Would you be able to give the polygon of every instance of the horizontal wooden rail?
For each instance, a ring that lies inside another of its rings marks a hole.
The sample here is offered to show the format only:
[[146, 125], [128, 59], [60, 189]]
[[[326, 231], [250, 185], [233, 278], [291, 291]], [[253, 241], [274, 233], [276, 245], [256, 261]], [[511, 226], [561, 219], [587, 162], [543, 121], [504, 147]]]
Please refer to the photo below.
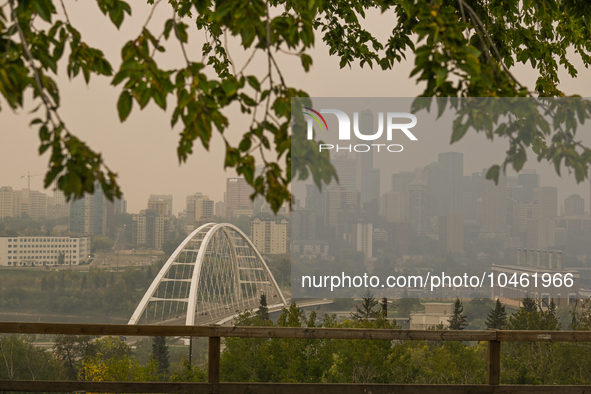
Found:
[[141, 382], [127, 382], [51, 381], [34, 381], [0, 380], [0, 391], [56, 392], [72, 392], [76, 391], [118, 393], [182, 393], [207, 394], [211, 393], [224, 394], [300, 394], [304, 393], [317, 394], [359, 394], [363, 393], [382, 394], [529, 394], [535, 393], [578, 394], [588, 394], [591, 386], [561, 386], [555, 385], [547, 386], [503, 385], [498, 386], [484, 385], [435, 385], [413, 384], [324, 384], [296, 383], [199, 383]]
[[286, 327], [245, 327], [223, 326], [176, 326], [154, 325], [128, 325], [45, 323], [0, 322], [0, 333], [45, 334], [101, 335], [140, 336], [182, 336], [205, 337], [235, 337], [268, 338], [334, 339], [412, 340], [457, 341], [544, 342], [591, 342], [591, 331], [541, 331], [483, 330], [479, 331], [427, 330], [369, 329]]
[[[520, 342], [591, 342], [591, 331], [521, 331], [499, 330], [477, 331], [362, 329], [335, 328], [278, 327], [185, 326], [78, 324], [44, 323], [0, 322], [0, 333], [27, 334], [48, 334], [142, 336], [185, 336], [209, 338], [208, 383], [126, 382], [85, 382], [0, 380], [0, 391], [57, 392], [78, 391], [136, 393], [273, 393], [296, 393], [349, 394], [370, 392], [376, 394], [397, 392], [403, 394], [490, 393], [557, 393], [574, 394], [591, 393], [591, 386], [500, 386], [501, 343], [505, 341]], [[220, 341], [221, 337], [328, 339], [357, 340], [361, 339], [384, 340], [478, 341], [488, 341], [487, 368], [487, 385], [428, 385], [368, 384], [220, 383]]]

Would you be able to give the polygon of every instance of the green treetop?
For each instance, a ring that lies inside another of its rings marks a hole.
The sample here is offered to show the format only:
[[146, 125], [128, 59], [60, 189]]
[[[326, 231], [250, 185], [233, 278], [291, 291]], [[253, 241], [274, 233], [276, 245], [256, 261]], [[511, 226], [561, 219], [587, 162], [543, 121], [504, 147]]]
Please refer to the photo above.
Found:
[[505, 306], [501, 303], [499, 299], [497, 299], [496, 303], [494, 308], [490, 310], [489, 314], [487, 316], [485, 323], [488, 329], [494, 329], [499, 330], [503, 329], [506, 324], [507, 318], [507, 314], [505, 310]]
[[447, 321], [450, 323], [449, 328], [451, 330], [462, 330], [468, 325], [466, 316], [462, 314], [463, 310], [463, 305], [461, 301], [457, 298], [454, 304], [454, 308], [452, 317]]

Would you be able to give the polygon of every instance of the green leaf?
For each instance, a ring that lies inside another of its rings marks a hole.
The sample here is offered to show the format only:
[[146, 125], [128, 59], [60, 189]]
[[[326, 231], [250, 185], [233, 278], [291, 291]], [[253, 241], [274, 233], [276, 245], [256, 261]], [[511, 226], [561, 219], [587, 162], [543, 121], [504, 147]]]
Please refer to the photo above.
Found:
[[131, 111], [133, 102], [131, 93], [125, 89], [121, 94], [119, 98], [117, 106], [120, 120], [122, 122], [126, 120], [129, 115]]
[[304, 69], [307, 73], [310, 69], [311, 64], [312, 66], [312, 59], [309, 55], [301, 53], [301, 62]]
[[157, 105], [163, 109], [166, 109], [166, 98], [164, 94], [158, 90], [156, 89], [152, 89], [152, 96]]
[[237, 85], [236, 81], [228, 79], [226, 79], [222, 81], [222, 87], [227, 96], [231, 96], [235, 93], [237, 89]]
[[31, 2], [33, 8], [42, 19], [51, 24], [51, 16], [55, 11], [52, 2], [49, 0], [34, 0]]
[[459, 141], [466, 133], [469, 128], [470, 124], [466, 122], [467, 123], [461, 123], [455, 124], [455, 121], [454, 124], [450, 144]]
[[490, 167], [486, 174], [486, 179], [493, 180], [495, 181], [495, 184], [498, 184], [498, 181], [500, 173], [500, 166], [498, 165], [492, 165], [494, 166]]
[[260, 91], [260, 85], [256, 77], [254, 76], [247, 76], [246, 78], [250, 86], [257, 91]]

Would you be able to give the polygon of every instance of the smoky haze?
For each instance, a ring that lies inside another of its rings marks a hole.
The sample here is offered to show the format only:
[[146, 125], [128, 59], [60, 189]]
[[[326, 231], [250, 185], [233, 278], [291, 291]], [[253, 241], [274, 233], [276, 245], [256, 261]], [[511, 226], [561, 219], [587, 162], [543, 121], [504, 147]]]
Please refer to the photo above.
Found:
[[[93, 77], [88, 87], [80, 76], [70, 82], [65, 75], [65, 63], [61, 62], [58, 80], [61, 91], [62, 105], [61, 114], [70, 130], [102, 154], [108, 166], [119, 174], [119, 181], [128, 203], [128, 212], [137, 212], [146, 207], [149, 194], [173, 194], [175, 214], [184, 208], [185, 196], [201, 191], [215, 201], [223, 200], [226, 178], [237, 175], [231, 170], [224, 170], [224, 144], [215, 134], [210, 147], [208, 152], [198, 143], [187, 163], [179, 165], [176, 150], [180, 127], [170, 128], [171, 100], [165, 113], [151, 103], [141, 112], [136, 105], [126, 123], [119, 123], [115, 105], [122, 88], [110, 86], [110, 78]], [[408, 79], [414, 60], [411, 52], [407, 54], [407, 60], [390, 71], [357, 67], [339, 69], [339, 59], [330, 56], [318, 33], [315, 48], [309, 53], [315, 61], [309, 74], [303, 71], [299, 61], [294, 56], [278, 53], [277, 60], [288, 85], [297, 86], [313, 96], [336, 97], [407, 97], [421, 94], [422, 85]], [[27, 188], [27, 180], [21, 176], [42, 174], [47, 170], [48, 154], [39, 157], [37, 150], [39, 143], [35, 129], [28, 126], [33, 116], [27, 112], [35, 106], [29, 94], [25, 109], [12, 113], [3, 99], [0, 115], [0, 186], [10, 186], [16, 189]], [[66, 5], [70, 19], [88, 43], [103, 50], [116, 70], [120, 62], [120, 51], [125, 42], [138, 36], [151, 8], [140, 2], [134, 3], [133, 17], [127, 18], [119, 31], [99, 11], [95, 3], [67, 1]], [[444, 150], [465, 152], [465, 168], [475, 171], [501, 161], [505, 143], [492, 144], [480, 136], [469, 133], [462, 141]], [[449, 141], [449, 131], [441, 131], [422, 141], [416, 154], [408, 154], [396, 164], [400, 170], [412, 170], [436, 160], [437, 154]], [[561, 71], [562, 89], [569, 94], [591, 95], [591, 71], [583, 68], [577, 58], [573, 56], [580, 73], [576, 80]], [[387, 39], [395, 15], [372, 10], [367, 13], [367, 24], [378, 39]], [[232, 141], [238, 142], [251, 120], [242, 115], [236, 106], [228, 110], [230, 125], [225, 135]], [[589, 199], [589, 187], [577, 186], [572, 176], [566, 174], [553, 180], [560, 189], [560, 199], [575, 192]], [[171, 40], [164, 55], [159, 54], [156, 59], [161, 68], [182, 66], [183, 62], [179, 47]], [[170, 13], [165, 4], [157, 9], [148, 26], [153, 32], [159, 33]], [[204, 41], [202, 33], [193, 31], [188, 48], [189, 57], [194, 61], [202, 58], [200, 51]], [[514, 74], [525, 86], [535, 86], [535, 76], [529, 67], [520, 65], [514, 68]], [[239, 70], [251, 54], [243, 52], [236, 41], [230, 39], [230, 53]], [[548, 166], [535, 164], [531, 153], [526, 168], [536, 168], [543, 176], [543, 183], [555, 178]], [[249, 66], [250, 74], [261, 74], [266, 60], [258, 55]], [[42, 190], [43, 176], [35, 176], [30, 179], [32, 190]], [[486, 148], [475, 151], [469, 148], [476, 145]]]

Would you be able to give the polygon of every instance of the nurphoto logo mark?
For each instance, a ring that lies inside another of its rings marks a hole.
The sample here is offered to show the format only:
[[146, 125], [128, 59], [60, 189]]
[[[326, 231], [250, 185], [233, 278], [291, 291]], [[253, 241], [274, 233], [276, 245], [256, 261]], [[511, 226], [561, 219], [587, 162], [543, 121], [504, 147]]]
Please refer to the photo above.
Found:
[[[416, 137], [409, 129], [413, 128], [417, 123], [417, 119], [415, 115], [409, 113], [397, 112], [387, 112], [385, 118], [383, 112], [378, 113], [378, 130], [373, 134], [363, 134], [359, 128], [359, 112], [353, 112], [353, 131], [356, 138], [365, 141], [374, 141], [378, 139], [383, 135], [384, 129], [384, 117], [386, 120], [386, 136], [388, 141], [392, 141], [395, 130], [400, 130], [412, 141], [418, 141]], [[351, 122], [349, 117], [345, 112], [335, 109], [322, 109], [318, 111], [308, 107], [302, 107], [306, 112], [302, 113], [311, 117], [307, 119], [307, 140], [313, 140], [314, 136], [314, 121], [319, 125], [320, 129], [328, 131], [328, 125], [322, 114], [332, 114], [336, 116], [338, 121], [338, 136], [339, 140], [351, 140]], [[330, 144], [319, 144], [319, 151], [326, 150], [336, 149], [337, 152], [343, 150], [359, 152], [361, 153], [370, 151], [374, 146], [379, 153], [381, 147], [386, 147], [387, 152], [402, 152], [403, 146], [399, 144], [365, 144], [347, 145], [343, 146]], [[395, 119], [407, 119], [411, 121], [407, 123], [395, 123]]]

